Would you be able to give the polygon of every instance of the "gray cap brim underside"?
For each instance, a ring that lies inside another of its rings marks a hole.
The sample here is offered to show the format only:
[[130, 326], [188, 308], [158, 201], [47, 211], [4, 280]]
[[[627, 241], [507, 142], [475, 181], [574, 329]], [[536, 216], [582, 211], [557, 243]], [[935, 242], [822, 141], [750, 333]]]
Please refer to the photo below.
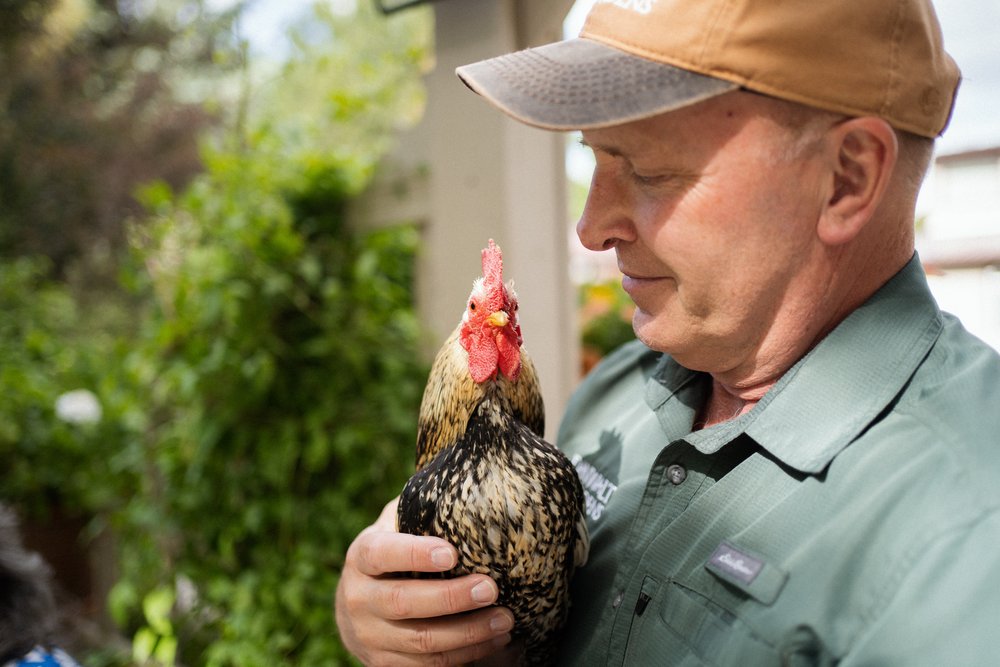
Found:
[[513, 118], [532, 126], [552, 130], [576, 130], [595, 129], [642, 119], [690, 105], [737, 88], [736, 84], [632, 55], [590, 39], [577, 38], [513, 53], [459, 67], [456, 72], [466, 85]]

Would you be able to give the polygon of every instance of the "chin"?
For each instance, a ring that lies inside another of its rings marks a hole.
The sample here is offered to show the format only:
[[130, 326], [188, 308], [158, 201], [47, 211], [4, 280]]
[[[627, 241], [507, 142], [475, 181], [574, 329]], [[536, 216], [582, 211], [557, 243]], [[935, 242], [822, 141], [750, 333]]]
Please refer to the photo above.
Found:
[[661, 313], [657, 317], [637, 308], [633, 317], [633, 330], [639, 340], [650, 349], [670, 355], [677, 362], [683, 366], [692, 370], [705, 370], [703, 345], [693, 344], [700, 340], [704, 342], [705, 338], [700, 336], [689, 328], [678, 325], [677, 320]]
[[639, 308], [635, 309], [632, 322], [633, 330], [637, 338], [649, 348], [670, 354], [677, 348], [676, 344], [671, 344], [671, 340], [676, 343], [677, 332], [672, 330], [669, 322], [660, 321], [658, 317]]

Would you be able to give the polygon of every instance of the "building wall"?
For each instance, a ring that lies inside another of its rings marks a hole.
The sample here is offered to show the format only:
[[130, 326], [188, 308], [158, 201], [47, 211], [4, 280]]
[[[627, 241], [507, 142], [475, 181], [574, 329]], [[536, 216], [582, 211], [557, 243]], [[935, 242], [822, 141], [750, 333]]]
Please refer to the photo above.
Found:
[[949, 270], [940, 274], [927, 276], [930, 288], [942, 309], [959, 317], [962, 321], [965, 328], [998, 350], [1000, 350], [1000, 271], [993, 267], [960, 269]]
[[949, 239], [966, 239], [1000, 235], [1000, 148], [940, 157], [935, 161], [933, 181], [929, 185], [933, 190], [934, 205], [923, 230], [925, 239], [933, 241]]
[[419, 309], [430, 339], [429, 348], [436, 349], [459, 321], [474, 279], [480, 274], [480, 251], [492, 237], [504, 251], [505, 278], [514, 280], [520, 299], [520, 320], [526, 346], [538, 370], [547, 410], [547, 436], [553, 440], [568, 397], [579, 381], [579, 337], [575, 311], [576, 295], [569, 278], [567, 233], [567, 201], [563, 135], [529, 128], [506, 117], [466, 88], [454, 73], [456, 66], [562, 38], [562, 22], [573, 0], [451, 0], [434, 3], [436, 64], [426, 79], [428, 102], [423, 122], [400, 139], [399, 148], [387, 159], [368, 195], [356, 206], [356, 216], [363, 224], [382, 225], [400, 221], [420, 223], [422, 239], [417, 281]]
[[917, 248], [929, 275], [929, 284], [942, 309], [958, 316], [969, 330], [994, 347], [1000, 350], [1000, 147], [942, 156], [936, 158], [932, 174], [925, 186], [923, 223], [918, 229]]

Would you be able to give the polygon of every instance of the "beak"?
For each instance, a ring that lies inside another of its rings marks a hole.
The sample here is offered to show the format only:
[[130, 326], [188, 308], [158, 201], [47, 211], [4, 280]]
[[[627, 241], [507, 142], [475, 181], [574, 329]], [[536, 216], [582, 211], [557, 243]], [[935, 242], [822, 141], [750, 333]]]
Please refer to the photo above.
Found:
[[487, 324], [495, 328], [500, 328], [504, 327], [508, 324], [509, 320], [507, 313], [501, 310], [493, 313], [486, 320]]

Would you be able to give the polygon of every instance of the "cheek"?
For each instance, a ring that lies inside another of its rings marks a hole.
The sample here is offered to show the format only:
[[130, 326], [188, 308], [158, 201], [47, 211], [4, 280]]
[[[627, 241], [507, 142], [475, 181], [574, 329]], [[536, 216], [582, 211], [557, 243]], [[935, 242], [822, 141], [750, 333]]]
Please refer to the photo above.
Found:
[[658, 210], [650, 205], [643, 223], [645, 245], [675, 279], [676, 285], [669, 285], [670, 291], [676, 291], [679, 297], [690, 301], [689, 306], [694, 308], [712, 294], [721, 297], [725, 289], [719, 285], [743, 254], [742, 220], [739, 212], [726, 207], [724, 200], [713, 201], [697, 192], [693, 191], [680, 202]]
[[769, 264], [769, 253], [765, 245], [750, 237], [744, 227], [748, 221], [738, 213], [721, 206], [688, 206], [686, 201], [665, 225], [660, 226], [649, 240], [650, 250], [674, 277], [653, 294], [637, 302], [638, 311], [633, 323], [637, 329], [645, 328], [650, 332], [656, 327], [678, 331], [683, 330], [692, 335], [703, 335], [710, 331], [728, 331], [734, 328], [752, 307], [757, 286], [765, 282]]
[[657, 207], [649, 202], [642, 211], [647, 240], [654, 253], [675, 270], [681, 282], [680, 290], [714, 291], [717, 298], [725, 299], [731, 292], [745, 290], [747, 286], [738, 283], [753, 283], [772, 270], [776, 264], [795, 263], [808, 242], [808, 216], [801, 208], [801, 195], [785, 183], [795, 180], [782, 165], [776, 165], [773, 174], [760, 174], [764, 166], [754, 163], [742, 165], [744, 170], [726, 169], [708, 175], [680, 199]]

